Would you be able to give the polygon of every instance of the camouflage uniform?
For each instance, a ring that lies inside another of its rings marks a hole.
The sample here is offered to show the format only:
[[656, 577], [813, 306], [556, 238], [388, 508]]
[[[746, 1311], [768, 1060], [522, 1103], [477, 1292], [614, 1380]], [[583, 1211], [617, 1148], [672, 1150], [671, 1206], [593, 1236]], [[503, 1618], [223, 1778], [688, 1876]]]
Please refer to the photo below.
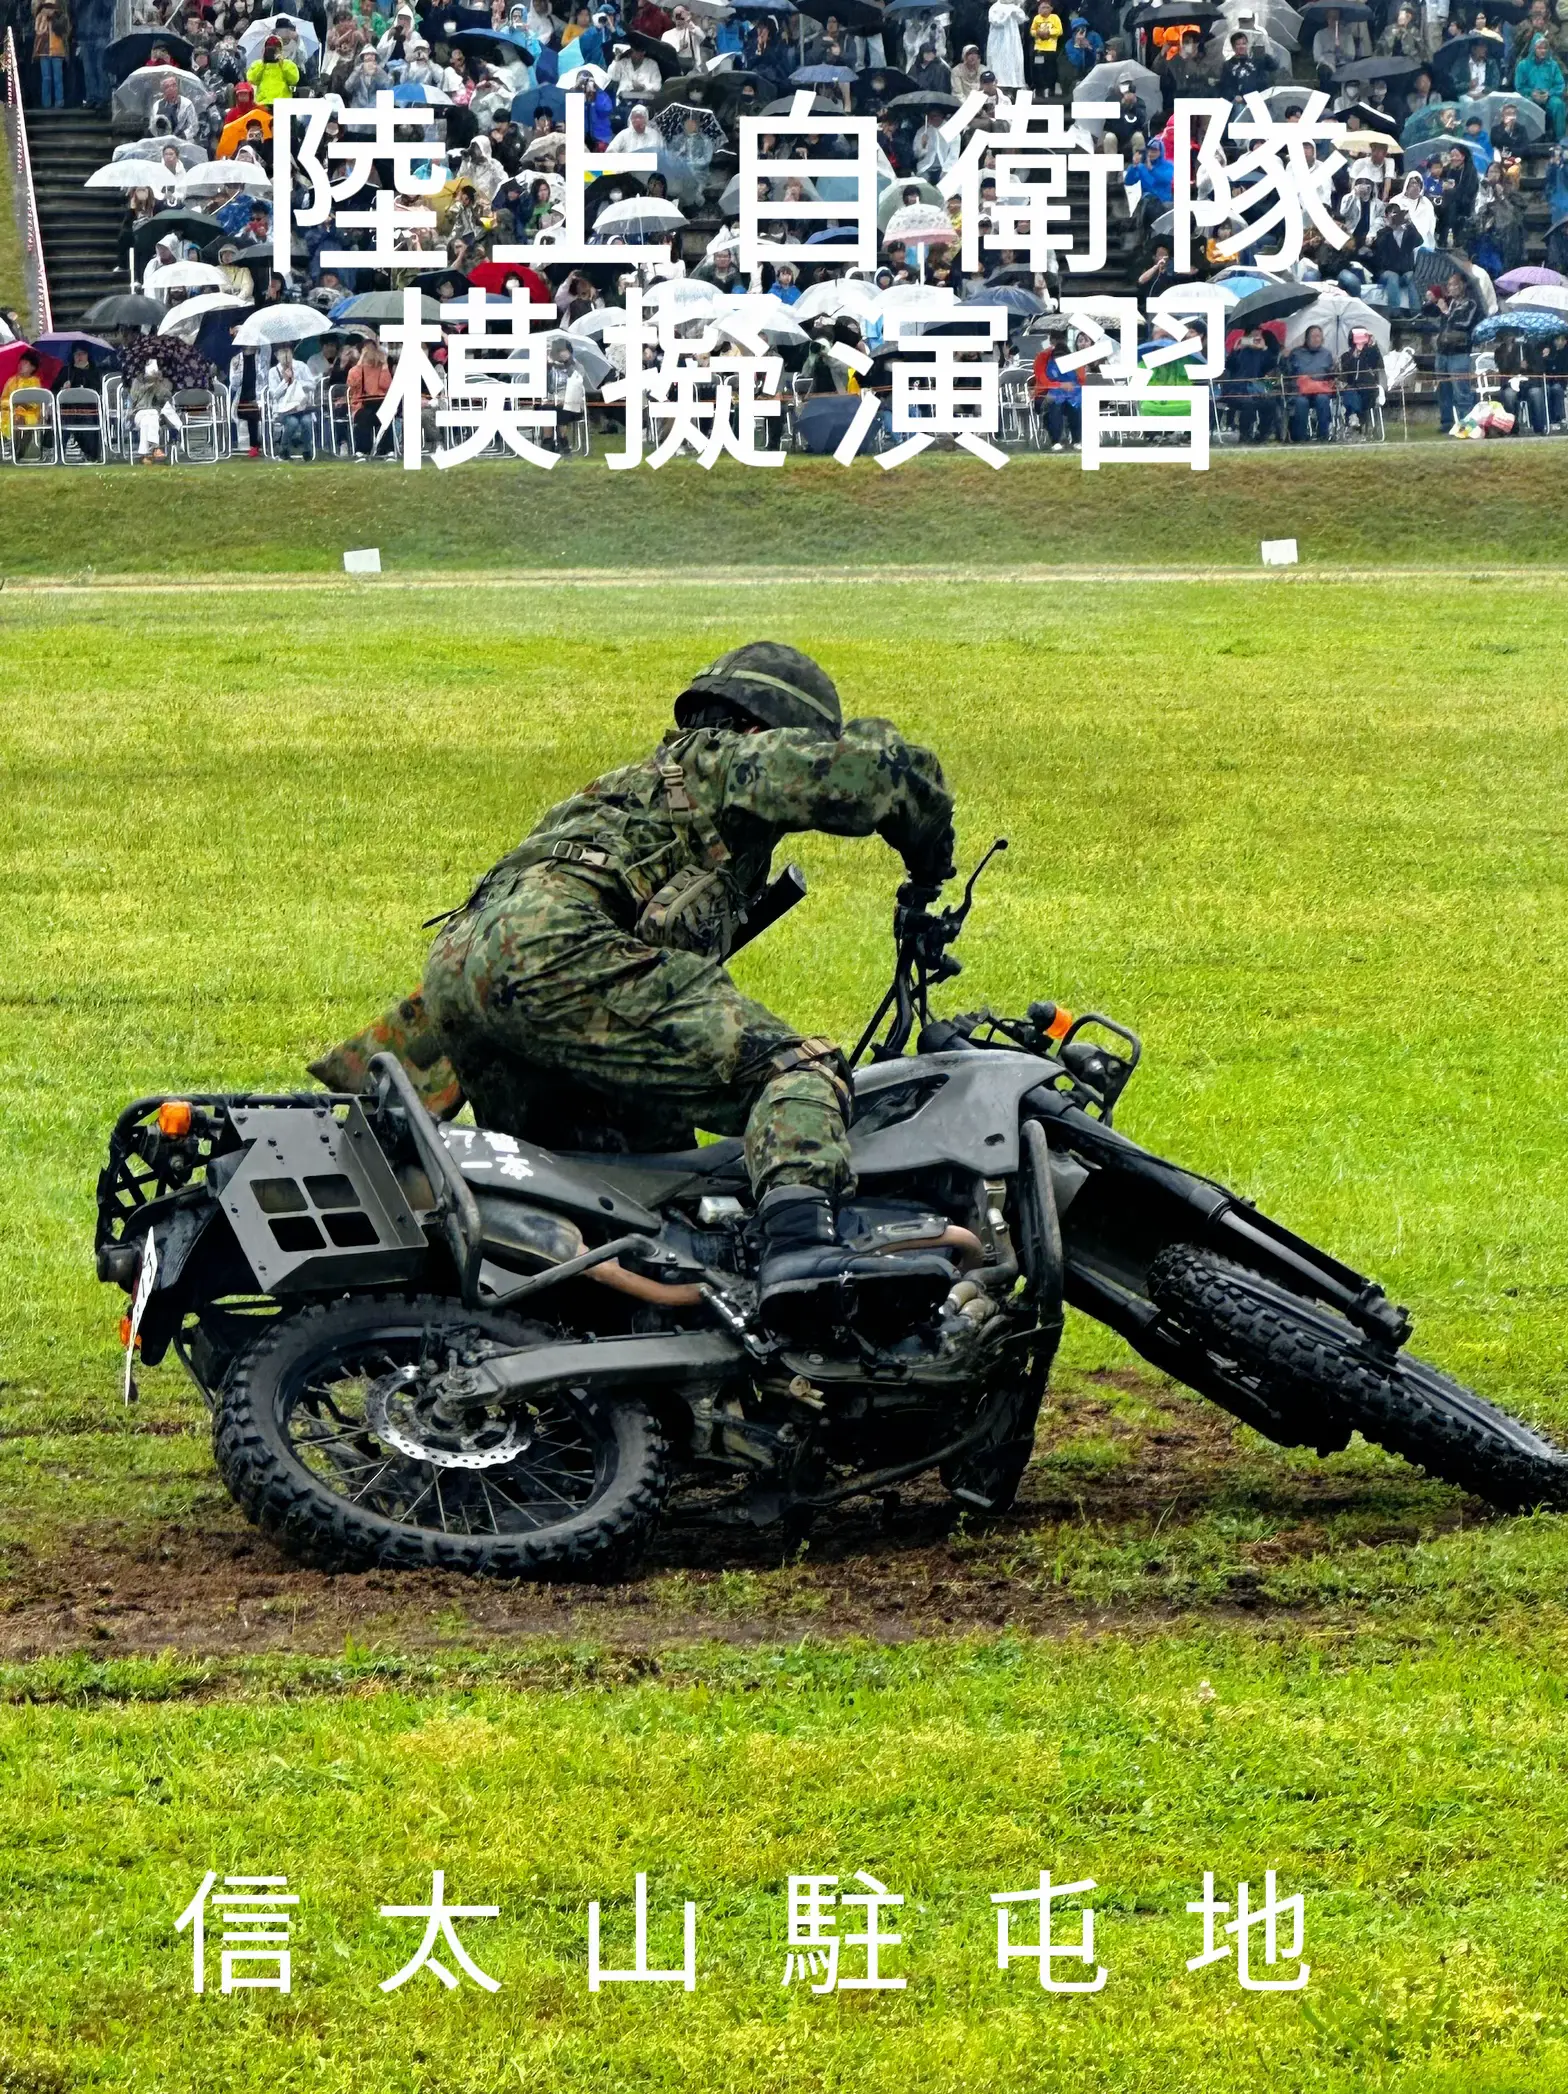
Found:
[[[696, 1130], [745, 1134], [747, 1166], [759, 1198], [774, 1185], [810, 1185], [837, 1197], [851, 1183], [846, 1130], [847, 1070], [830, 1042], [810, 1040], [738, 990], [722, 965], [731, 935], [765, 884], [772, 850], [787, 833], [880, 834], [911, 863], [950, 834], [952, 805], [937, 760], [880, 719], [849, 722], [836, 740], [797, 726], [747, 734], [713, 727], [671, 735], [651, 757], [608, 774], [550, 811], [520, 847], [494, 869], [437, 938], [424, 974], [424, 1008], [481, 1123], [559, 1147], [604, 1146], [605, 1121], [633, 1149], [689, 1146]], [[715, 872], [715, 908], [697, 950], [648, 941], [648, 910], [674, 879]]]

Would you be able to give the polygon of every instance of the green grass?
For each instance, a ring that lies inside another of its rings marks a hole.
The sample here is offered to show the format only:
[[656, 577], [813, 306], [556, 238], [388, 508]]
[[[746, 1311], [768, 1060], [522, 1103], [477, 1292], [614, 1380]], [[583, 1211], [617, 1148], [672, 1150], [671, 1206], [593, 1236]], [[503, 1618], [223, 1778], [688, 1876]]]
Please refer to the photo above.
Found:
[[1217, 453], [1208, 473], [1171, 468], [1081, 470], [1077, 457], [1017, 457], [1001, 472], [954, 454], [929, 456], [893, 472], [794, 456], [770, 472], [678, 461], [656, 475], [611, 473], [602, 462], [569, 461], [551, 473], [499, 463], [446, 474], [324, 464], [305, 469], [244, 461], [168, 473], [94, 468], [8, 476], [0, 576], [340, 572], [344, 549], [379, 545], [388, 572], [605, 569], [634, 578], [647, 567], [691, 571], [919, 565], [937, 568], [1237, 565], [1257, 569], [1261, 538], [1297, 536], [1307, 565], [1534, 568], [1568, 563], [1568, 506], [1562, 499], [1563, 460], [1557, 444], [1401, 442], [1396, 423], [1384, 448]]
[[[170, 1701], [169, 1666], [57, 1680], [55, 1703], [14, 1710], [6, 1726], [0, 1811], [8, 1924], [0, 1997], [0, 2086], [30, 2087], [420, 2089], [814, 2089], [963, 2094], [986, 2085], [1200, 2093], [1244, 2083], [1307, 2090], [1548, 2090], [1568, 2067], [1561, 1623], [1506, 1638], [1358, 1639], [1302, 1650], [1229, 1636], [885, 1651], [807, 1646], [772, 1654], [692, 1653], [642, 1681], [597, 1677], [586, 1656], [523, 1668], [474, 1662], [425, 1687], [355, 1655], [280, 1692], [231, 1680], [223, 1699]], [[907, 1898], [883, 1971], [909, 1979], [904, 1993], [814, 2000], [782, 1987], [786, 1877], [863, 1870]], [[298, 1895], [293, 1996], [191, 1997], [188, 1952], [170, 1924], [206, 1871], [285, 1875]], [[1212, 1869], [1226, 1898], [1273, 1866], [1283, 1894], [1304, 1893], [1310, 1985], [1304, 1996], [1243, 1996], [1227, 1966], [1187, 1973], [1202, 1936], [1184, 1908]], [[1104, 1991], [1092, 1998], [1048, 1998], [1026, 1963], [998, 1972], [990, 1893], [1030, 1886], [1045, 1866], [1058, 1883], [1092, 1878]], [[390, 1997], [378, 1991], [419, 1938], [377, 1908], [425, 1899], [436, 1867], [453, 1902], [499, 1905], [499, 1918], [462, 1926], [464, 1945], [503, 1990], [448, 1996], [427, 1973]], [[586, 1902], [602, 1900], [607, 1961], [627, 1962], [632, 1875], [649, 1873], [653, 1959], [668, 1965], [682, 1898], [699, 1905], [698, 1988], [617, 1987], [586, 1993]]]
[[[1546, 2094], [1565, 2078], [1561, 1523], [1484, 1519], [1365, 1448], [1323, 1465], [1250, 1438], [1192, 1441], [1192, 1406], [1080, 1318], [1027, 1493], [1040, 1512], [996, 1533], [955, 1535], [942, 1574], [1062, 1633], [876, 1647], [834, 1640], [838, 1585], [898, 1574], [894, 1544], [843, 1563], [661, 1571], [604, 1633], [502, 1649], [483, 1596], [393, 1594], [334, 1660], [320, 1656], [336, 1592], [311, 1589], [298, 1657], [112, 1659], [72, 1566], [98, 1552], [238, 1533], [176, 1370], [147, 1373], [139, 1412], [116, 1408], [113, 1298], [90, 1277], [91, 1187], [112, 1113], [145, 1089], [293, 1083], [305, 1057], [415, 978], [433, 914], [571, 784], [652, 739], [679, 678], [729, 644], [767, 630], [818, 650], [856, 710], [886, 712], [941, 751], [958, 793], [964, 855], [1009, 834], [967, 935], [963, 999], [1016, 1007], [1043, 993], [1138, 1025], [1147, 1051], [1120, 1123], [1383, 1278], [1417, 1312], [1418, 1350], [1563, 1433], [1560, 988], [1564, 974], [1562, 581], [947, 584], [930, 577], [749, 587], [258, 588], [0, 595], [0, 777], [6, 813], [0, 1095], [9, 1210], [0, 1248], [0, 1632], [42, 1571], [72, 1597], [57, 1656], [0, 1669], [0, 2094], [85, 2088], [624, 2089], [1094, 2088], [1186, 2094], [1233, 2086]], [[812, 900], [737, 965], [743, 983], [813, 1029], [851, 1034], [881, 988], [895, 866], [879, 846], [804, 840]], [[779, 1990], [783, 1878], [865, 1868], [907, 1894], [907, 1995], [813, 2002]], [[294, 2000], [191, 1998], [170, 1922], [207, 1868], [288, 1873], [303, 1896]], [[1307, 1997], [1245, 2000], [1222, 1971], [1184, 1972], [1199, 1876], [1262, 1877], [1309, 1894]], [[997, 1972], [988, 1894], [1034, 1878], [1094, 1875], [1104, 1995], [1047, 2001], [1024, 1968]], [[702, 1907], [699, 1992], [585, 1993], [585, 1901], [623, 1921], [636, 1868], [652, 1874], [657, 1915], [688, 1894]], [[503, 1918], [467, 1930], [501, 1995], [376, 1992], [407, 1944], [375, 1907], [422, 1896], [431, 1867]], [[54, 536], [25, 515], [8, 535], [56, 572], [82, 474]], [[137, 563], [170, 558], [190, 474]], [[691, 1646], [693, 1624], [761, 1647]]]

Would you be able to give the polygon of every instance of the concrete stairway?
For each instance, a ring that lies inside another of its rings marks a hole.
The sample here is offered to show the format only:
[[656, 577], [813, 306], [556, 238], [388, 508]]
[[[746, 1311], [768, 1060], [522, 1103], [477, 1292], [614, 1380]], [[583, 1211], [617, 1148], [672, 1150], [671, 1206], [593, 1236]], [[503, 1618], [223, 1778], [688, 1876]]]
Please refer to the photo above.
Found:
[[86, 177], [112, 156], [113, 145], [108, 114], [83, 108], [49, 109], [29, 108], [25, 115], [54, 325], [57, 329], [77, 327], [83, 311], [97, 299], [126, 284], [114, 274], [116, 244], [126, 199], [117, 192], [84, 190]]

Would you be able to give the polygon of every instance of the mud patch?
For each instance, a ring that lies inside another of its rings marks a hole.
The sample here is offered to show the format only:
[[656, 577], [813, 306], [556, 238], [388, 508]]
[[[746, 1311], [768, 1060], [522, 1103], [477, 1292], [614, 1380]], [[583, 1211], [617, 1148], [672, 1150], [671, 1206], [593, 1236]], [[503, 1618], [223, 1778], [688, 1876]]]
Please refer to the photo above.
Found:
[[1347, 1547], [1398, 1549], [1488, 1514], [1400, 1465], [1363, 1452], [1323, 1463], [1270, 1450], [1214, 1409], [1134, 1371], [1087, 1376], [1045, 1416], [1016, 1507], [1004, 1518], [976, 1526], [932, 1479], [824, 1516], [787, 1558], [771, 1532], [669, 1525], [635, 1581], [615, 1586], [497, 1584], [439, 1573], [326, 1574], [297, 1567], [246, 1525], [216, 1483], [199, 1516], [162, 1524], [93, 1522], [47, 1543], [11, 1542], [0, 1587], [0, 1657], [15, 1661], [62, 1653], [221, 1656], [284, 1650], [329, 1656], [351, 1642], [408, 1652], [498, 1646], [541, 1636], [633, 1651], [699, 1640], [777, 1641], [800, 1635], [890, 1640], [1008, 1630], [1039, 1634], [1185, 1616], [1280, 1611], [1291, 1603], [1268, 1589], [1280, 1568]]

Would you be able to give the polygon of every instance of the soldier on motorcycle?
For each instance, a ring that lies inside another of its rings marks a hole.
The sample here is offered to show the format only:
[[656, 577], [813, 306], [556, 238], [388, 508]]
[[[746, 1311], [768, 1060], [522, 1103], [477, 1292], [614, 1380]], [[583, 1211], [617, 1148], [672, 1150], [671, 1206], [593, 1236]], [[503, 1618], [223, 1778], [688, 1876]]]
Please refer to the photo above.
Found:
[[731, 650], [695, 677], [674, 702], [675, 727], [649, 756], [605, 775], [549, 811], [440, 929], [427, 964], [421, 994], [311, 1067], [334, 1088], [358, 1089], [371, 1053], [390, 1046], [416, 1066], [433, 1109], [450, 1114], [467, 1096], [481, 1125], [557, 1148], [620, 1146], [646, 1152], [690, 1146], [696, 1130], [741, 1135], [757, 1208], [761, 1315], [775, 1327], [798, 1320], [818, 1290], [842, 1281], [928, 1281], [947, 1269], [927, 1253], [860, 1259], [837, 1241], [835, 1206], [853, 1189], [847, 1138], [850, 1075], [836, 1044], [804, 1036], [736, 988], [723, 963], [766, 883], [773, 849], [789, 833], [878, 834], [904, 858], [911, 898], [928, 902], [953, 872], [952, 802], [937, 759], [878, 718], [844, 722], [836, 685], [807, 654], [767, 640]]

